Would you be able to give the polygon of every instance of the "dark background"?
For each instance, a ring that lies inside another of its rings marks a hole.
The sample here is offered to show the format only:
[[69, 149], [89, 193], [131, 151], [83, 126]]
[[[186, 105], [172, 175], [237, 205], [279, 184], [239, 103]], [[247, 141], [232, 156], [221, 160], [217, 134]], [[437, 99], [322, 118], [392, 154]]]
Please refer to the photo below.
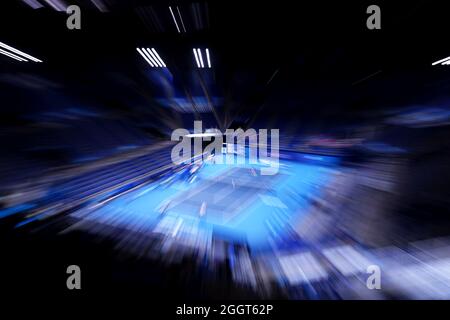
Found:
[[[448, 224], [449, 156], [449, 130], [445, 127], [415, 129], [387, 124], [384, 120], [391, 112], [419, 106], [449, 108], [449, 68], [431, 66], [432, 62], [450, 54], [448, 7], [444, 1], [213, 1], [199, 2], [203, 27], [196, 29], [190, 1], [110, 1], [108, 13], [99, 12], [89, 1], [72, 1], [82, 9], [82, 30], [67, 30], [66, 25], [67, 14], [47, 8], [33, 10], [20, 1], [4, 1], [0, 6], [0, 40], [44, 60], [42, 64], [19, 64], [6, 57], [0, 56], [0, 117], [3, 160], [2, 189], [23, 173], [14, 167], [15, 159], [31, 159], [45, 168], [73, 163], [74, 159], [130, 143], [145, 143], [166, 138], [175, 127], [189, 127], [194, 119], [202, 119], [206, 125], [223, 129], [229, 126], [283, 128], [294, 136], [327, 133], [338, 139], [375, 126], [374, 138], [407, 149], [410, 159], [410, 174], [404, 185], [405, 209], [424, 226], [430, 221]], [[169, 299], [191, 296], [197, 282], [194, 274], [189, 283], [183, 283], [181, 275], [189, 269], [189, 263], [168, 273], [167, 278], [129, 279], [111, 283], [111, 275], [120, 280], [120, 273], [153, 274], [144, 270], [159, 270], [160, 265], [138, 265], [129, 257], [117, 265], [107, 242], [93, 244], [79, 233], [55, 241], [52, 237], [16, 234], [6, 227], [1, 232], [2, 261], [0, 272], [5, 292], [34, 298], [46, 291], [70, 296], [80, 294], [66, 291], [65, 284], [66, 274], [60, 269], [76, 260], [90, 266], [84, 277], [82, 294], [92, 295], [97, 292], [134, 294], [142, 291], [150, 298]], [[172, 73], [174, 96], [210, 94], [221, 99], [215, 107], [216, 114], [179, 113], [158, 99], [168, 97], [162, 94], [157, 71], [151, 70], [135, 51], [137, 46], [156, 47]], [[95, 127], [124, 126], [129, 137], [114, 129], [114, 143], [89, 133], [92, 123], [74, 123], [70, 120], [48, 120], [46, 114], [81, 106], [83, 110], [96, 113]], [[209, 47], [213, 69], [197, 70], [192, 59], [192, 47]], [[382, 30], [367, 30], [365, 10], [370, 3], [381, 6]], [[179, 6], [183, 11], [188, 32], [178, 34], [167, 9], [168, 5]], [[227, 296], [252, 298], [251, 293], [241, 292], [225, 281], [220, 292]], [[154, 16], [145, 11], [150, 5]], [[38, 175], [40, 167], [28, 176]], [[147, 292], [148, 283], [156, 289]]]

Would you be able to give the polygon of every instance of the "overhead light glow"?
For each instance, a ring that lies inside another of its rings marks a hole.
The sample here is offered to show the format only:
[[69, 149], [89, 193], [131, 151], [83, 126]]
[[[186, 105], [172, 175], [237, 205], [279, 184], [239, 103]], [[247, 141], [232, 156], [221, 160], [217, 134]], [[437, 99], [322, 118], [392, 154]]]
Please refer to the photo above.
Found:
[[211, 68], [211, 60], [210, 53], [208, 48], [204, 49], [206, 58], [205, 59], [206, 61], [203, 60], [203, 57], [202, 52], [200, 48], [194, 48], [193, 51], [197, 65], [198, 68], [203, 68], [208, 67], [206, 68]]
[[209, 137], [222, 136], [222, 134], [215, 133], [211, 133], [205, 132], [207, 133], [193, 133], [185, 135], [185, 137], [193, 138], [200, 137]]
[[66, 6], [62, 1], [58, 0], [44, 0], [45, 2], [51, 6], [54, 10], [59, 11], [66, 11], [67, 4]]
[[24, 2], [32, 8], [35, 9], [41, 8], [44, 6], [41, 4], [36, 0], [21, 0]]

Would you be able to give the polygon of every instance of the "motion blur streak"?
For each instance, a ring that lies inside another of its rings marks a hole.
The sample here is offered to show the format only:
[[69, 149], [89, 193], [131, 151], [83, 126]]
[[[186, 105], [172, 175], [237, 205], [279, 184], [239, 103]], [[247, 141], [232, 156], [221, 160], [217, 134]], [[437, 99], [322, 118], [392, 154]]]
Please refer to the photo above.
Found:
[[[302, 10], [286, 10], [286, 4], [219, 1], [178, 2], [170, 6], [157, 1], [70, 1], [81, 8], [82, 30], [68, 30], [64, 20], [66, 1], [24, 1], [0, 5], [1, 40], [41, 57], [46, 63], [0, 42], [0, 134], [2, 145], [0, 164], [0, 272], [4, 291], [37, 297], [43, 289], [66, 293], [64, 273], [69, 264], [79, 265], [82, 271], [82, 293], [130, 295], [139, 292], [146, 298], [241, 299], [450, 299], [450, 69], [446, 68], [449, 45], [441, 40], [450, 26], [446, 9], [423, 1], [385, 3], [381, 30], [366, 29], [364, 8], [344, 1], [302, 3]], [[179, 141], [171, 141], [173, 132], [182, 127], [180, 136], [190, 147], [188, 159], [175, 164], [170, 155]], [[212, 150], [207, 148], [225, 132], [240, 129], [248, 136], [242, 149], [224, 139]], [[277, 174], [261, 176], [261, 170], [274, 164], [279, 159]], [[279, 140], [260, 133], [279, 129]], [[249, 163], [251, 151], [258, 149], [255, 162]], [[379, 269], [380, 282], [369, 282]], [[202, 120], [201, 131], [194, 126]], [[400, 23], [391, 19], [398, 14]]]

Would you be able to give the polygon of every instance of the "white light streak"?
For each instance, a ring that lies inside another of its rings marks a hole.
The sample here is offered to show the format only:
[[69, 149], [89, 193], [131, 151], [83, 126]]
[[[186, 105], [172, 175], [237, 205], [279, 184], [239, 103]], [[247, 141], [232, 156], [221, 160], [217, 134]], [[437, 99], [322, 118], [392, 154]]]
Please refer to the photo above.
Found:
[[208, 67], [211, 68], [211, 64], [210, 59], [209, 49], [207, 47], [206, 52]]
[[150, 51], [149, 48], [143, 48], [143, 50], [146, 55], [149, 59], [154, 65], [154, 67], [158, 67], [159, 65], [158, 66], [158, 61], [153, 56]]
[[29, 61], [27, 60], [22, 58], [6, 51], [1, 49], [0, 48], [0, 53], [5, 55], [11, 58], [15, 59], [19, 61]]
[[176, 27], [178, 31], [178, 33], [182, 33], [181, 32], [177, 23], [176, 19], [172, 10], [171, 6], [169, 6], [170, 11], [173, 19], [175, 23]]
[[42, 61], [32, 56], [21, 51], [10, 46], [5, 44], [5, 43], [0, 42], [0, 47], [4, 47], [3, 48], [12, 52], [23, 57], [31, 60], [35, 62], [42, 62]]
[[162, 67], [162, 65], [152, 51], [148, 48], [146, 49], [148, 53], [152, 56], [153, 60], [157, 62], [155, 63], [160, 67]]
[[201, 50], [199, 49], [197, 49], [197, 52], [198, 54], [201, 67], [202, 68], [204, 68], [203, 58], [202, 57]]
[[431, 64], [434, 65], [438, 64], [442, 62], [444, 62], [448, 60], [450, 60], [450, 55], [449, 57], [436, 61]]
[[198, 68], [200, 68], [200, 64], [197, 52], [197, 49], [194, 48], [193, 50], [195, 57], [195, 58]]
[[157, 52], [154, 48], [151, 49], [152, 51], [156, 56], [161, 63], [163, 67], [167, 67], [166, 66], [164, 62], [161, 58]]
[[151, 62], [140, 48], [136, 48], [137, 50], [141, 55], [147, 62], [149, 64], [150, 64], [151, 67], [154, 67], [153, 63]]
[[182, 26], [185, 33], [186, 33], [186, 30], [183, 19], [182, 18], [180, 11], [177, 5], [178, 16], [179, 15]]

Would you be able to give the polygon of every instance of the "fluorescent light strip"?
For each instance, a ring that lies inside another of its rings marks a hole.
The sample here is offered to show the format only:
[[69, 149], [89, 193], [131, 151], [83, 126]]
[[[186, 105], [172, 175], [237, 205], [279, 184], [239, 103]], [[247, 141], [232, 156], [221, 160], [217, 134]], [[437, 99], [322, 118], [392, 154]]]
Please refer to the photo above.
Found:
[[43, 0], [57, 11], [66, 11], [65, 5], [64, 4], [57, 0]]
[[19, 61], [29, 61], [25, 59], [8, 52], [4, 50], [0, 49], [0, 53], [5, 55], [11, 58], [15, 59]]
[[192, 138], [199, 137], [209, 137], [222, 136], [221, 134], [215, 133], [196, 133], [192, 134], [188, 134], [184, 136], [187, 137]]
[[153, 54], [152, 56], [148, 48], [144, 48], [142, 49], [146, 55], [149, 59], [154, 65], [153, 67], [157, 67], [159, 66], [157, 61], [158, 60], [154, 59]]
[[195, 57], [195, 58], [198, 68], [200, 68], [200, 64], [197, 53], [197, 49], [195, 47], [193, 50]]
[[148, 47], [147, 49], [146, 49], [148, 53], [152, 56], [153, 60], [155, 60], [158, 66], [161, 67], [163, 66], [154, 54]]
[[154, 67], [153, 63], [151, 62], [140, 48], [136, 48], [137, 50], [141, 55], [147, 62], [147, 63], [151, 65], [151, 67]]
[[182, 26], [185, 33], [186, 33], [186, 29], [182, 18], [178, 5], [177, 7], [178, 15], [179, 15]]
[[39, 1], [33, 0], [21, 0], [24, 2], [34, 9], [42, 8], [44, 6], [38, 2]]
[[169, 6], [170, 11], [173, 19], [175, 23], [176, 27], [178, 31], [178, 33], [182, 33], [181, 32], [178, 25], [172, 10], [171, 6]]
[[203, 58], [202, 57], [201, 50], [199, 49], [197, 49], [198, 54], [200, 62], [201, 68], [204, 68]]
[[164, 62], [161, 58], [157, 52], [153, 47], [152, 49], [151, 49], [153, 53], [154, 53], [161, 63], [163, 67], [167, 67], [166, 66]]
[[142, 50], [147, 57], [152, 63], [153, 64], [152, 67], [158, 67], [158, 64], [153, 57], [148, 51], [148, 47], [146, 50], [146, 48], [142, 48]]
[[211, 64], [210, 59], [209, 50], [207, 47], [206, 52], [208, 67], [211, 68]]
[[448, 60], [450, 60], [450, 55], [449, 57], [439, 60], [431, 64], [433, 65], [440, 64], [438, 63], [444, 62]]
[[0, 47], [2, 47], [19, 55], [29, 59], [35, 62], [42, 62], [42, 61], [34, 57], [23, 52], [5, 44], [1, 42], [0, 43]]

